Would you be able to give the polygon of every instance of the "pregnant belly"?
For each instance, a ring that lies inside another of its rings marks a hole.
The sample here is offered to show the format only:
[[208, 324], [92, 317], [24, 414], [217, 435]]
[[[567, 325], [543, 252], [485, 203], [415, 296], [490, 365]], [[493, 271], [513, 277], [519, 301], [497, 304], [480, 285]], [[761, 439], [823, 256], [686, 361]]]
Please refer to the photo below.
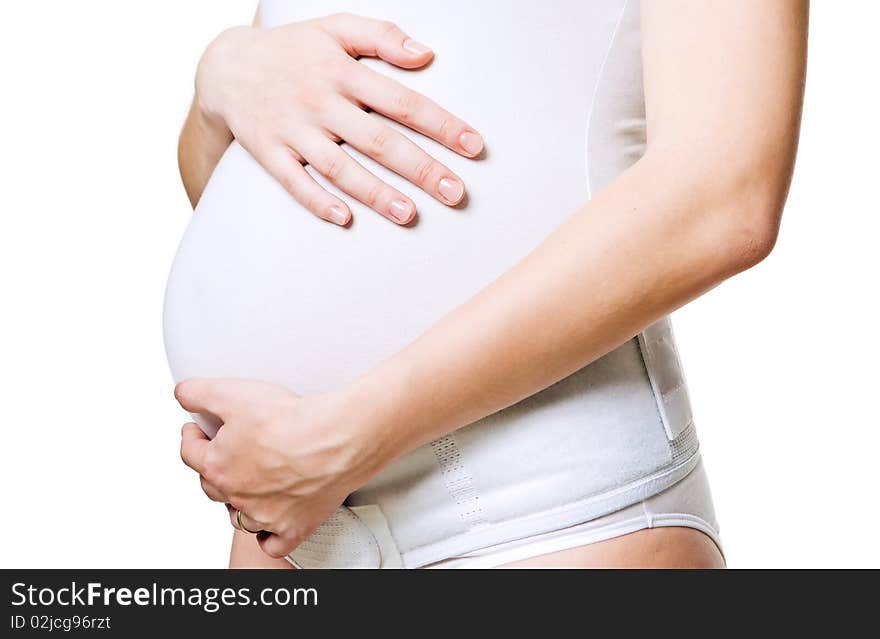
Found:
[[[254, 378], [280, 383], [303, 395], [341, 386], [399, 350], [522, 258], [588, 198], [585, 140], [591, 100], [622, 3], [610, 2], [533, 3], [505, 13], [505, 20], [463, 20], [457, 12], [453, 29], [415, 3], [388, 3], [386, 15], [394, 15], [443, 53], [425, 72], [407, 73], [373, 61], [363, 62], [429, 96], [466, 119], [484, 135], [488, 151], [485, 160], [469, 161], [408, 130], [417, 143], [463, 178], [468, 189], [467, 205], [454, 210], [439, 204], [408, 183], [349, 149], [371, 171], [412, 197], [420, 211], [416, 225], [402, 229], [350, 200], [356, 221], [347, 230], [322, 222], [300, 207], [243, 149], [233, 143], [215, 170], [182, 241], [168, 281], [164, 319], [167, 355], [176, 380], [196, 375]], [[407, 565], [420, 565], [480, 547], [589, 520], [658, 492], [681, 476], [680, 453], [672, 454], [638, 342], [631, 340], [604, 357], [540, 393], [402, 457], [348, 498], [351, 506], [379, 506]], [[619, 173], [624, 142], [608, 127], [590, 167], [605, 177]], [[325, 3], [266, 3], [267, 17], [273, 25], [312, 12], [330, 12]], [[640, 91], [613, 91], [615, 99], [599, 123], [639, 115]], [[497, 14], [497, 7], [461, 2], [460, 11]], [[521, 46], [541, 34], [553, 38], [538, 46]], [[677, 372], [677, 359], [659, 359]], [[672, 344], [670, 335], [656, 344]]]
[[[520, 259], [586, 197], [578, 162], [529, 168], [527, 181], [512, 163], [491, 157], [479, 163], [443, 157], [471, 188], [468, 207], [453, 211], [411, 190], [421, 215], [413, 228], [402, 228], [357, 205], [355, 223], [347, 230], [322, 222], [297, 205], [244, 150], [233, 144], [217, 167], [183, 238], [168, 281], [164, 313], [166, 350], [176, 380], [194, 376], [255, 378], [281, 384], [303, 395], [343, 385], [401, 348]], [[351, 506], [375, 505], [382, 511], [406, 561], [419, 563], [441, 555], [416, 550], [454, 537], [463, 549], [482, 542], [467, 532], [497, 525], [506, 530], [497, 539], [533, 530], [514, 523], [524, 518], [541, 531], [581, 521], [622, 506], [646, 493], [640, 480], [670, 463], [669, 449], [637, 343], [631, 341], [551, 388], [401, 458], [348, 499]], [[400, 179], [373, 167], [398, 188], [407, 188]], [[613, 500], [598, 496], [613, 488]], [[561, 516], [559, 507], [576, 503]]]
[[351, 151], [381, 177], [414, 197], [420, 213], [414, 226], [401, 228], [352, 201], [356, 221], [346, 230], [318, 220], [300, 206], [237, 144], [232, 145], [220, 162], [205, 191], [180, 246], [168, 283], [164, 321], [167, 352], [175, 378], [203, 375], [257, 378], [282, 383], [303, 394], [331, 388], [352, 379], [405, 345], [528, 253], [585, 195], [584, 179], [571, 176], [566, 187], [564, 171], [549, 170], [564, 186], [529, 188], [516, 167], [490, 158], [478, 162], [456, 157], [435, 144], [430, 150], [464, 178], [469, 187], [468, 204], [455, 210], [445, 207], [397, 177]]

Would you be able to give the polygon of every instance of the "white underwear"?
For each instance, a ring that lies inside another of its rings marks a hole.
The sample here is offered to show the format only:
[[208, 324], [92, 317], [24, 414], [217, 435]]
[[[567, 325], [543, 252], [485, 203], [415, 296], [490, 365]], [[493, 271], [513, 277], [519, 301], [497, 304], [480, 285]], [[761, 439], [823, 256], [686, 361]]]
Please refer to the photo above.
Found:
[[[419, 211], [418, 223], [404, 229], [350, 201], [356, 221], [346, 230], [324, 223], [306, 211], [236, 142], [231, 145], [213, 172], [179, 248], [166, 290], [164, 317], [166, 351], [175, 381], [195, 376], [261, 379], [309, 395], [341, 388], [397, 352], [524, 257], [572, 213], [634, 163], [647, 148], [638, 3], [634, 0], [563, 0], [511, 3], [500, 0], [447, 0], [439, 12], [426, 0], [373, 0], [370, 14], [395, 20], [438, 51], [437, 60], [416, 74], [367, 58], [363, 63], [425, 94], [472, 122], [488, 142], [486, 155], [471, 161], [396, 123], [385, 121], [449, 166], [468, 186], [467, 205], [451, 210], [346, 144], [340, 146], [388, 183], [411, 195]], [[666, 491], [692, 472], [699, 460], [697, 436], [671, 325], [665, 317], [594, 362], [536, 394], [398, 458], [347, 498], [345, 505], [293, 554], [302, 566], [426, 566], [579, 526], [599, 526], [604, 518]], [[355, 0], [262, 0], [261, 19], [267, 27], [341, 11], [364, 10]], [[193, 417], [212, 436], [218, 425], [207, 414]], [[684, 507], [673, 506], [666, 513], [688, 513]]]
[[722, 547], [709, 486], [702, 462], [698, 462], [693, 471], [682, 480], [660, 493], [615, 512], [581, 524], [503, 544], [488, 547], [426, 566], [428, 568], [491, 568], [548, 554], [604, 541], [645, 529], [665, 527], [684, 527], [698, 530], [710, 537], [721, 551]]
[[[697, 530], [707, 535], [721, 550], [721, 543], [709, 486], [702, 462], [697, 458], [697, 464], [685, 477], [664, 491], [606, 515], [575, 525], [477, 549], [424, 566], [428, 568], [491, 568], [535, 557], [604, 541], [645, 529], [664, 527], [684, 527]], [[287, 559], [295, 566], [301, 568], [401, 568], [405, 567], [396, 541], [380, 508], [374, 505], [342, 507]]]

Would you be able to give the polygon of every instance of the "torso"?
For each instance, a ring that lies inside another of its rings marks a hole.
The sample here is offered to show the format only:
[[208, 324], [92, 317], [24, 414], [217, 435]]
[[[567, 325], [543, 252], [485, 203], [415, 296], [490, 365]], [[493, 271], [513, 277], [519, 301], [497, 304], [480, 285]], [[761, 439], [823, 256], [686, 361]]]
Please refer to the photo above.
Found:
[[[165, 311], [166, 348], [175, 379], [196, 375], [256, 378], [281, 383], [304, 395], [342, 386], [397, 351], [524, 256], [595, 192], [637, 158], [644, 144], [637, 3], [622, 0], [530, 2], [449, 1], [438, 7], [415, 1], [372, 0], [369, 15], [393, 20], [437, 52], [436, 60], [424, 71], [410, 73], [370, 59], [363, 62], [423, 93], [474, 125], [487, 142], [486, 158], [476, 161], [461, 158], [425, 137], [393, 124], [462, 177], [468, 187], [468, 205], [451, 211], [389, 171], [344, 145], [366, 168], [412, 197], [420, 211], [416, 225], [400, 228], [349, 199], [356, 221], [346, 230], [318, 220], [302, 208], [238, 145], [233, 143], [213, 174], [182, 242], [169, 280]], [[664, 489], [694, 466], [697, 455], [687, 399], [671, 335], [665, 322], [549, 389], [402, 458], [349, 500], [353, 504], [379, 504], [408, 564], [419, 565], [490, 539], [494, 542], [599, 515]], [[272, 1], [261, 4], [261, 19], [266, 27], [345, 10], [364, 14], [361, 3], [320, 0]]]

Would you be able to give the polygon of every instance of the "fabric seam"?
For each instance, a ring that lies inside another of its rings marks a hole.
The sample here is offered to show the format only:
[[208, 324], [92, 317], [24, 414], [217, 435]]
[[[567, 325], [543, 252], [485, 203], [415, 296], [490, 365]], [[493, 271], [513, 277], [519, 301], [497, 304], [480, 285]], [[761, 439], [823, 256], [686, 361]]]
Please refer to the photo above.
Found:
[[[417, 567], [442, 560], [442, 558], [422, 560], [419, 555], [428, 555], [429, 550], [442, 555], [444, 547], [448, 547], [481, 533], [539, 521], [552, 520], [557, 529], [580, 523], [582, 515], [578, 514], [593, 503], [600, 502], [616, 496], [636, 491], [649, 484], [666, 478], [678, 472], [683, 473], [675, 481], [661, 486], [651, 494], [656, 494], [688, 475], [696, 466], [700, 458], [700, 453], [698, 449], [692, 455], [678, 463], [661, 469], [627, 484], [616, 488], [586, 497], [564, 505], [520, 517], [484, 524], [445, 538], [439, 541], [415, 546], [401, 552], [406, 567]], [[613, 508], [603, 512], [591, 513], [591, 517], [598, 517], [635, 503], [652, 495], [639, 495], [639, 498], [625, 504], [615, 504]], [[451, 556], [473, 551], [474, 549], [454, 551]], [[523, 536], [541, 533], [526, 532]], [[547, 528], [544, 532], [549, 532], [555, 528]], [[515, 536], [504, 541], [516, 540]]]
[[618, 37], [623, 20], [630, 0], [625, 0], [617, 19], [600, 67], [597, 80], [590, 103], [585, 135], [586, 171], [586, 180], [588, 200], [592, 199], [593, 193], [593, 186], [591, 178], [591, 172], [590, 137], [595, 111], [596, 102], [605, 74], [607, 64], [614, 45]]

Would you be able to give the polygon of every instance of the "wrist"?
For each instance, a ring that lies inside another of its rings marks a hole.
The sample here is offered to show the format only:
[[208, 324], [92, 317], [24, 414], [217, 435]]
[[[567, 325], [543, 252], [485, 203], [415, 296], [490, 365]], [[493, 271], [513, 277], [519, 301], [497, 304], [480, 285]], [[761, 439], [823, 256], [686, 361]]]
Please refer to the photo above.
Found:
[[197, 88], [193, 100], [193, 107], [191, 111], [191, 117], [195, 125], [201, 133], [201, 138], [207, 140], [215, 139], [220, 140], [224, 140], [228, 143], [234, 137], [224, 118], [216, 111], [208, 107], [202, 99]]
[[379, 372], [374, 371], [356, 380], [334, 393], [337, 409], [335, 422], [345, 429], [350, 441], [350, 449], [353, 453], [352, 463], [359, 467], [360, 478], [364, 484], [397, 458], [412, 449], [407, 440], [407, 430], [401, 417], [403, 413], [402, 398], [388, 388], [396, 388], [381, 380]]
[[208, 132], [216, 134], [231, 131], [223, 111], [224, 102], [229, 102], [230, 89], [236, 87], [237, 81], [234, 76], [234, 72], [239, 66], [242, 47], [246, 46], [246, 41], [256, 29], [244, 25], [224, 30], [207, 46], [198, 63], [195, 79], [194, 109], [201, 124]]

